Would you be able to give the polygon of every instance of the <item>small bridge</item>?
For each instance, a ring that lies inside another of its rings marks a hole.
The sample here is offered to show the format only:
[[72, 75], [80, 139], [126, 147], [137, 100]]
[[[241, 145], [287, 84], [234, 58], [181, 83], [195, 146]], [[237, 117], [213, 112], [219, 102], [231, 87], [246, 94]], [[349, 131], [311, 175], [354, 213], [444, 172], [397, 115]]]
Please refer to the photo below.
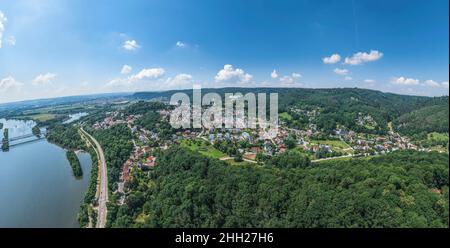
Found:
[[22, 145], [29, 143], [31, 143], [36, 142], [45, 138], [46, 137], [40, 136], [42, 137], [38, 137], [34, 136], [36, 137], [35, 139], [27, 140], [22, 141], [17, 143], [18, 142], [10, 144], [9, 143], [9, 148], [10, 148]]
[[31, 133], [23, 135], [12, 137], [8, 139], [8, 142], [18, 141], [20, 140], [27, 139], [33, 137], [41, 138], [45, 136], [46, 132], [45, 131], [41, 131], [41, 135], [40, 133], [39, 137]]
[[45, 136], [46, 132], [44, 131], [39, 135], [37, 136], [31, 133], [29, 134], [22, 135], [9, 138], [5, 143], [5, 140], [3, 140], [1, 144], [2, 144], [2, 147], [5, 144], [7, 144], [7, 148], [5, 149], [1, 148], [5, 151], [6, 149], [6, 151], [13, 147], [29, 143], [38, 141], [42, 139], [45, 139]]
[[11, 142], [20, 140], [30, 138], [36, 135], [32, 134], [25, 134], [27, 135], [23, 135], [10, 138], [8, 141]]

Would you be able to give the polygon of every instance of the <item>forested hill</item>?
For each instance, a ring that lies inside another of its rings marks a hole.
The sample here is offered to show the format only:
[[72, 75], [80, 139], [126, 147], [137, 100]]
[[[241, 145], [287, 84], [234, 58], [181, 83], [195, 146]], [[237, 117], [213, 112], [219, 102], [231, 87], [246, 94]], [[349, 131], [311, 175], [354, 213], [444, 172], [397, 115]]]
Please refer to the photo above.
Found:
[[[442, 101], [443, 97], [439, 97], [433, 98], [429, 97], [417, 96], [401, 95], [365, 89], [353, 88], [316, 89], [296, 88], [223, 88], [213, 89], [201, 89], [203, 94], [214, 92], [221, 94], [240, 92], [244, 94], [251, 92], [254, 93], [280, 93], [279, 99], [281, 107], [290, 106], [294, 106], [300, 104], [304, 104], [327, 107], [334, 107], [338, 108], [343, 106], [360, 105], [392, 110], [393, 114], [398, 114], [411, 111], [427, 105]], [[172, 90], [161, 92], [141, 92], [135, 93], [132, 97], [138, 99], [150, 100], [159, 98], [169, 100], [170, 96], [178, 92], [182, 92], [192, 96], [192, 90]]]
[[109, 209], [113, 227], [448, 227], [448, 158], [446, 154], [404, 151], [370, 159], [357, 159], [349, 161], [335, 161], [317, 166], [313, 166], [304, 161], [294, 168], [288, 168], [275, 164], [271, 166], [243, 165], [230, 166], [222, 161], [207, 158], [199, 154], [180, 148], [175, 147], [159, 156], [159, 166], [147, 176], [135, 177], [129, 186], [132, 191], [125, 204], [118, 209]]
[[444, 133], [448, 133], [449, 129], [449, 106], [448, 97], [442, 99], [442, 101], [432, 105], [425, 106], [416, 110], [402, 115], [394, 121], [395, 126], [397, 130], [401, 133], [408, 135], [416, 135], [422, 133], [439, 132]]
[[[249, 92], [258, 93], [279, 93], [279, 104], [280, 112], [288, 111], [293, 108], [308, 109], [321, 108], [321, 116], [318, 120], [318, 126], [326, 131], [330, 131], [338, 125], [342, 125], [355, 130], [355, 120], [359, 113], [371, 115], [378, 124], [376, 132], [387, 132], [387, 123], [392, 121], [400, 126], [400, 131], [405, 134], [417, 132], [448, 132], [448, 108], [449, 100], [448, 96], [442, 97], [432, 97], [401, 95], [365, 89], [353, 88], [317, 89], [291, 88], [222, 88], [220, 89], [202, 89], [203, 94], [211, 92], [215, 92], [220, 94], [240, 92], [244, 94]], [[133, 98], [142, 99], [169, 99], [171, 95], [177, 92], [183, 92], [192, 95], [192, 90], [184, 90], [180, 91], [152, 92], [142, 92], [133, 94]], [[424, 119], [427, 119], [426, 125], [420, 121]]]

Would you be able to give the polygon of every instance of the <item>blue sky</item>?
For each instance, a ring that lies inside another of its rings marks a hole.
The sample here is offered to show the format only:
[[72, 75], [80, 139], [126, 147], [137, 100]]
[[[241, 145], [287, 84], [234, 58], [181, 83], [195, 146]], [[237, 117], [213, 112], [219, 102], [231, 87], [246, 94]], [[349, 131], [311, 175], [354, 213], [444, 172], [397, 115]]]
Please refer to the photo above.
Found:
[[449, 61], [449, 8], [447, 0], [395, 0], [342, 0], [276, 1], [248, 0], [244, 1], [226, 0], [159, 1], [85, 0], [0, 0], [0, 102], [92, 93], [190, 88], [194, 83], [207, 87], [235, 86], [240, 87], [305, 87], [312, 88], [335, 87], [359, 87], [398, 93], [435, 96], [448, 95]]

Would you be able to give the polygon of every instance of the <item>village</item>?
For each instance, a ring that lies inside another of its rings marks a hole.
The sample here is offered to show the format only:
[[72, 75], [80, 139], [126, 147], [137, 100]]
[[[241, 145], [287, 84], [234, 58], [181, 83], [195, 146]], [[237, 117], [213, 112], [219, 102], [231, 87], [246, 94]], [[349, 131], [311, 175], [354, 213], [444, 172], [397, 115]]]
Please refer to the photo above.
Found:
[[[118, 191], [123, 193], [125, 184], [130, 181], [132, 170], [148, 171], [158, 165], [157, 157], [153, 154], [155, 149], [166, 150], [174, 143], [199, 152], [206, 156], [226, 161], [232, 164], [239, 163], [263, 163], [265, 158], [284, 153], [288, 150], [295, 150], [305, 154], [314, 162], [325, 160], [356, 157], [376, 156], [399, 150], [409, 149], [427, 151], [426, 149], [419, 148], [407, 137], [402, 136], [392, 130], [383, 136], [360, 133], [342, 128], [336, 129], [333, 134], [329, 135], [324, 139], [318, 139], [322, 133], [311, 123], [306, 130], [301, 130], [290, 128], [281, 120], [276, 137], [270, 137], [264, 129], [246, 129], [234, 128], [230, 129], [220, 128], [178, 130], [173, 133], [169, 139], [162, 139], [156, 130], [148, 130], [135, 124], [142, 115], [127, 115], [118, 111], [107, 113], [107, 117], [102, 121], [97, 122], [92, 126], [96, 129], [106, 129], [118, 124], [126, 124], [133, 134], [133, 152], [123, 166]], [[371, 115], [361, 115], [355, 121], [361, 125], [375, 124]], [[160, 109], [159, 113], [161, 120], [166, 121], [170, 118], [170, 111]], [[313, 121], [319, 110], [313, 110], [303, 112]]]

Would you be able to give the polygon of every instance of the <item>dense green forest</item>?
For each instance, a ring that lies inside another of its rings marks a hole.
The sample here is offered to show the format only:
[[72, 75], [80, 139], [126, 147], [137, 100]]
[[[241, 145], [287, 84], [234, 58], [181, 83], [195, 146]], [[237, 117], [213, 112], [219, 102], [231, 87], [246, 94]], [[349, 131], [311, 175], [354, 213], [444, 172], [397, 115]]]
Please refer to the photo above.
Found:
[[47, 140], [50, 142], [60, 146], [66, 149], [73, 150], [81, 150], [85, 149], [85, 142], [82, 140], [77, 128], [72, 125], [67, 125], [57, 124], [50, 127], [46, 135]]
[[416, 136], [425, 135], [431, 132], [449, 133], [449, 106], [448, 101], [441, 104], [428, 106], [427, 106], [403, 115], [402, 115], [394, 121], [395, 127], [400, 133], [410, 136]]
[[98, 141], [101, 145], [105, 153], [105, 158], [107, 162], [108, 170], [108, 182], [110, 190], [114, 191], [117, 187], [117, 183], [119, 179], [121, 170], [123, 165], [130, 155], [133, 147], [132, 142], [132, 134], [130, 129], [125, 124], [115, 125], [109, 129], [99, 130], [89, 130]]
[[304, 154], [297, 151], [291, 150], [274, 157], [267, 161], [267, 166], [271, 166], [281, 168], [305, 168], [311, 165], [311, 162], [309, 158]]
[[174, 147], [158, 157], [158, 165], [150, 174], [150, 178], [143, 174], [136, 174], [133, 181], [128, 185], [132, 193], [127, 197], [126, 204], [118, 208], [109, 210], [113, 227], [449, 227], [448, 154], [405, 151], [368, 159], [357, 159], [346, 161], [336, 161], [310, 165], [307, 158], [292, 162], [298, 166], [276, 166], [296, 157], [286, 155], [271, 162], [274, 166], [242, 165], [231, 166], [221, 161], [204, 157], [197, 153], [178, 147]]
[[[393, 121], [396, 123], [407, 123], [400, 131], [404, 134], [411, 134], [419, 131], [438, 132], [448, 131], [448, 97], [425, 97], [400, 95], [370, 90], [360, 89], [324, 89], [320, 90], [296, 89], [286, 92], [281, 92], [280, 103], [280, 113], [284, 110], [289, 111], [292, 106], [296, 106], [305, 109], [318, 106], [321, 110], [316, 122], [318, 128], [327, 133], [331, 133], [338, 125], [342, 125], [351, 130], [358, 132], [381, 134], [385, 134], [388, 130], [387, 123]], [[373, 129], [357, 125], [355, 121], [359, 113], [371, 116], [377, 124]], [[411, 120], [406, 117], [408, 114], [421, 109], [428, 109], [428, 111], [421, 111], [418, 118], [412, 124], [408, 124]], [[303, 127], [301, 117], [293, 120], [301, 123], [296, 127]], [[424, 124], [419, 123], [420, 118], [428, 119], [428, 123]], [[440, 111], [429, 111], [434, 108]], [[403, 117], [403, 121], [398, 119]]]
[[151, 102], [139, 101], [127, 107], [123, 112], [128, 115], [142, 115], [151, 112], [153, 112], [164, 109], [166, 105], [160, 102]]
[[98, 173], [98, 159], [95, 151], [92, 147], [88, 147], [88, 151], [91, 157], [92, 161], [92, 166], [90, 179], [89, 183], [88, 188], [85, 194], [83, 203], [81, 204], [79, 213], [78, 213], [77, 217], [80, 227], [87, 227], [89, 223], [89, 216], [92, 216], [93, 226], [95, 226], [96, 218], [96, 213], [92, 206], [97, 204], [95, 196], [96, 196], [97, 185]]
[[72, 169], [73, 175], [78, 178], [83, 176], [83, 173], [81, 165], [79, 160], [74, 151], [67, 151], [66, 154], [66, 156], [69, 162]]
[[150, 112], [146, 114], [145, 114], [139, 119], [136, 121], [136, 125], [144, 128], [147, 130], [152, 131], [159, 134], [160, 138], [164, 140], [166, 140], [170, 139], [171, 135], [175, 133], [175, 128], [174, 130], [168, 121], [161, 118], [159, 113], [155, 112]]

